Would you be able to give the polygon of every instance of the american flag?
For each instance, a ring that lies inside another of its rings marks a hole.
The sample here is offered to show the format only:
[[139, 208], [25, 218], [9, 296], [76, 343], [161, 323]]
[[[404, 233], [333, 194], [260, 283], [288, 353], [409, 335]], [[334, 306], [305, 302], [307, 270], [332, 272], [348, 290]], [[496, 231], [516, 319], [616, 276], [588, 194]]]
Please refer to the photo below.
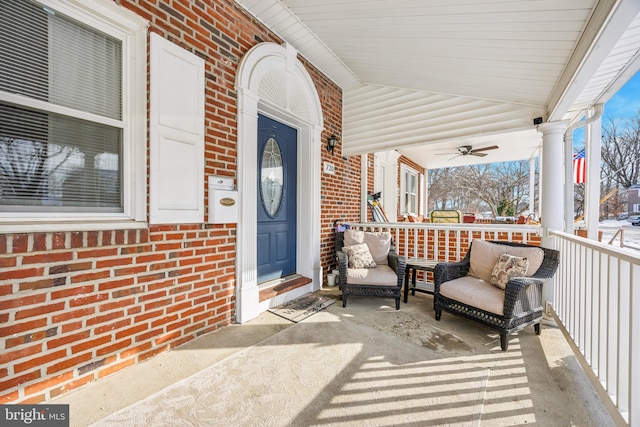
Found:
[[586, 179], [586, 167], [585, 150], [583, 149], [577, 153], [573, 154], [573, 174], [575, 183], [584, 183]]

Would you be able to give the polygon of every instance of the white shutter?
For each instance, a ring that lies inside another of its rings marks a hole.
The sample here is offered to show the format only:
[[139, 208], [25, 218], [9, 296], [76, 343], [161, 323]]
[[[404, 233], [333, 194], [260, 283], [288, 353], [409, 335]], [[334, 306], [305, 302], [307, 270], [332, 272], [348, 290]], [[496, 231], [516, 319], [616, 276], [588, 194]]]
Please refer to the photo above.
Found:
[[150, 71], [150, 223], [155, 224], [178, 223], [204, 223], [204, 64], [202, 59], [151, 32]]

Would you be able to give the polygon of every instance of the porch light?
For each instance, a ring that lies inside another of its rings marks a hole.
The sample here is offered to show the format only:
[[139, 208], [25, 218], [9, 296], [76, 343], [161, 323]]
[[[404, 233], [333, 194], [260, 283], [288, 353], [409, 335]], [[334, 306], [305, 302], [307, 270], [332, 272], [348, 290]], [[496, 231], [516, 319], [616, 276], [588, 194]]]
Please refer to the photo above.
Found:
[[334, 149], [336, 146], [338, 141], [336, 136], [335, 135], [331, 135], [327, 140], [327, 151], [333, 154]]

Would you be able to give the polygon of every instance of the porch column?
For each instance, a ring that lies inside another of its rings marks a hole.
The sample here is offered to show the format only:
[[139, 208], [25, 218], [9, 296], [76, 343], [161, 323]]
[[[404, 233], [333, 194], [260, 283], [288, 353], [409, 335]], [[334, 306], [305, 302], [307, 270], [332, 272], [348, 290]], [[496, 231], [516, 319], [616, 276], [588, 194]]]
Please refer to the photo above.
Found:
[[535, 177], [536, 161], [533, 157], [529, 159], [530, 166], [530, 172], [529, 170], [530, 175], [529, 186], [529, 206], [528, 208], [530, 216], [531, 214], [533, 220], [533, 213], [536, 212], [535, 199]]
[[[540, 190], [541, 210], [542, 246], [553, 248], [555, 243], [550, 235], [550, 231], [562, 231], [564, 227], [564, 204], [563, 200], [564, 176], [564, 132], [569, 122], [565, 121], [560, 121], [540, 124], [537, 130], [542, 133], [542, 140]], [[553, 302], [553, 281], [549, 281], [543, 289], [543, 301]]]
[[422, 214], [424, 219], [430, 218], [429, 217], [429, 169], [425, 167], [423, 171], [424, 175], [423, 200], [422, 209]]
[[598, 104], [595, 110], [589, 111], [589, 124], [586, 129], [586, 176], [585, 199], [585, 221], [587, 232], [587, 238], [593, 240], [597, 241], [599, 232], [600, 194], [601, 146], [601, 119], [603, 111], [603, 104]]
[[361, 199], [360, 220], [361, 223], [367, 223], [367, 209], [368, 205], [367, 203], [368, 197], [367, 193], [368, 179], [368, 154], [363, 154], [360, 156], [361, 160], [361, 194], [360, 201]]

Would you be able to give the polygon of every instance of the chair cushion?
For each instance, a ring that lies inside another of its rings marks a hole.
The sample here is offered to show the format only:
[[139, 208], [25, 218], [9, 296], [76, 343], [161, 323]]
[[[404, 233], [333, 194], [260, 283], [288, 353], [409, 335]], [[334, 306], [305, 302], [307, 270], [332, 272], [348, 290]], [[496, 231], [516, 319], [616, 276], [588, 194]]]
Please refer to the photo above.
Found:
[[347, 284], [354, 285], [364, 285], [387, 286], [397, 286], [398, 278], [396, 273], [392, 268], [387, 265], [379, 265], [375, 268], [367, 268], [357, 269], [347, 268]]
[[508, 254], [502, 254], [494, 267], [491, 276], [490, 284], [504, 290], [507, 284], [511, 278], [524, 276], [527, 270], [529, 262], [527, 258], [516, 257]]
[[391, 248], [391, 242], [392, 240], [391, 233], [387, 232], [368, 232], [351, 229], [349, 229], [344, 232], [344, 245], [349, 246], [366, 243], [373, 258], [377, 265], [388, 264], [388, 255]]
[[473, 240], [470, 257], [470, 264], [469, 275], [482, 279], [488, 283], [491, 283], [491, 275], [494, 267], [503, 253], [507, 253], [511, 255], [523, 258], [527, 258], [529, 263], [525, 276], [532, 276], [541, 266], [544, 259], [544, 252], [541, 248], [535, 247], [516, 247], [507, 245], [503, 245], [483, 240]]
[[349, 268], [355, 268], [359, 269], [366, 268], [375, 268], [376, 264], [368, 248], [367, 244], [363, 243], [349, 246], [344, 246], [343, 250], [347, 255]]
[[478, 278], [470, 276], [465, 276], [460, 278], [445, 282], [440, 285], [439, 293], [443, 296], [470, 306], [474, 307], [502, 316], [504, 315], [504, 298], [505, 292], [495, 286], [491, 286], [488, 282]]

